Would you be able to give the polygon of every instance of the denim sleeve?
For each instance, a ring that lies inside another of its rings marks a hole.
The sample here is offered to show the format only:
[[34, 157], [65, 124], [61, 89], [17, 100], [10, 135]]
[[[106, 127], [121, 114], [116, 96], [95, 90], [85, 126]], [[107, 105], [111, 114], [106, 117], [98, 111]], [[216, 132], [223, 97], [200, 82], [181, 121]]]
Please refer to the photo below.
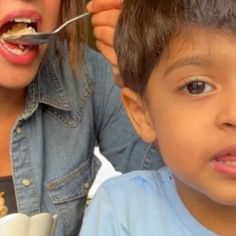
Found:
[[103, 189], [104, 188], [99, 188], [94, 198], [87, 209], [86, 210], [81, 229], [79, 236], [119, 236], [121, 235], [120, 230], [119, 223], [109, 199], [106, 193]]
[[96, 61], [97, 65], [93, 68], [94, 72], [94, 78], [95, 92], [94, 96], [97, 137], [97, 142], [101, 152], [113, 165], [115, 169], [124, 173], [132, 170], [143, 169], [157, 169], [163, 165], [160, 155], [152, 145], [145, 143], [138, 137], [131, 124], [125, 112], [121, 102], [120, 89], [114, 84], [110, 65], [101, 58]]

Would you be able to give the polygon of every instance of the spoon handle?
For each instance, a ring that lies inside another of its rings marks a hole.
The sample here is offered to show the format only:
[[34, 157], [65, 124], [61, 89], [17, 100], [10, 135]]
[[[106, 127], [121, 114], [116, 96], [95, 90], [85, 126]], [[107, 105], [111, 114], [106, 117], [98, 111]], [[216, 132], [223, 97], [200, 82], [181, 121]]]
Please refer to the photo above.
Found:
[[53, 33], [57, 33], [65, 27], [72, 23], [73, 22], [77, 20], [85, 17], [91, 14], [88, 12], [87, 12], [83, 14], [73, 18], [67, 21], [55, 30]]

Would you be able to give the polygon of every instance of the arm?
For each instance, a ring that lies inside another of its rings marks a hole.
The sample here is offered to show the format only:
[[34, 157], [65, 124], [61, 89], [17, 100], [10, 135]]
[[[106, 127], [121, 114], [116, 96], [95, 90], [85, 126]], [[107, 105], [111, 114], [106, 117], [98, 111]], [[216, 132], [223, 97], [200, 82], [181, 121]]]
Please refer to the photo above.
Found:
[[122, 80], [121, 80], [117, 64], [117, 59], [116, 54], [113, 47], [113, 39], [116, 23], [119, 16], [122, 5], [121, 0], [93, 0], [87, 5], [88, 11], [92, 13], [92, 24], [94, 28], [94, 34], [96, 41], [96, 45], [106, 59], [112, 64], [112, 68], [115, 82], [118, 86], [122, 87]]

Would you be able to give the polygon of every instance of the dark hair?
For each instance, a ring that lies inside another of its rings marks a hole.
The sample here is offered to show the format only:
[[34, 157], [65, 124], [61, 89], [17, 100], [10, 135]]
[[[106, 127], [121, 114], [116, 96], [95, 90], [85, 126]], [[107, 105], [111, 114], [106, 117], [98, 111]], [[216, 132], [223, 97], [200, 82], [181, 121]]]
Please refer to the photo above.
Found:
[[217, 28], [226, 28], [235, 31], [236, 27], [236, 0], [124, 0], [123, 7], [117, 26], [115, 36], [115, 48], [117, 55], [121, 76], [124, 81], [124, 85], [128, 87], [142, 95], [146, 87], [148, 80], [153, 69], [162, 55], [164, 51], [168, 46], [171, 39], [188, 28], [194, 25]]

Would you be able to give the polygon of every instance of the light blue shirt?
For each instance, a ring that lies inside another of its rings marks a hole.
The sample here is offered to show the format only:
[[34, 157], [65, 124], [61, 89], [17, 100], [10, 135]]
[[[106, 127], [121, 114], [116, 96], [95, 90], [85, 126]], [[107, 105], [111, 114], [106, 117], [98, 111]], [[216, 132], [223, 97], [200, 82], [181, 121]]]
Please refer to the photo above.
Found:
[[103, 155], [109, 159], [116, 169], [125, 172], [135, 169], [157, 168], [162, 163], [156, 158], [155, 150], [138, 138], [128, 120], [120, 100], [120, 92], [112, 80], [111, 66], [97, 53], [84, 47], [84, 59], [78, 72], [73, 73], [69, 64], [67, 52], [62, 44], [60, 58], [52, 46], [47, 53], [36, 78], [28, 87], [24, 110], [12, 130], [10, 152], [14, 184], [16, 196], [18, 211], [29, 215], [33, 215], [42, 212], [48, 212], [59, 215], [59, 219], [56, 229], [56, 236], [71, 236], [78, 235], [85, 206], [87, 194], [101, 163], [94, 154], [94, 147], [98, 145]]
[[102, 185], [90, 205], [84, 218], [80, 236], [215, 236], [215, 234], [204, 227], [188, 212], [177, 193], [173, 176], [168, 169], [165, 167], [157, 171], [137, 171], [110, 179]]

